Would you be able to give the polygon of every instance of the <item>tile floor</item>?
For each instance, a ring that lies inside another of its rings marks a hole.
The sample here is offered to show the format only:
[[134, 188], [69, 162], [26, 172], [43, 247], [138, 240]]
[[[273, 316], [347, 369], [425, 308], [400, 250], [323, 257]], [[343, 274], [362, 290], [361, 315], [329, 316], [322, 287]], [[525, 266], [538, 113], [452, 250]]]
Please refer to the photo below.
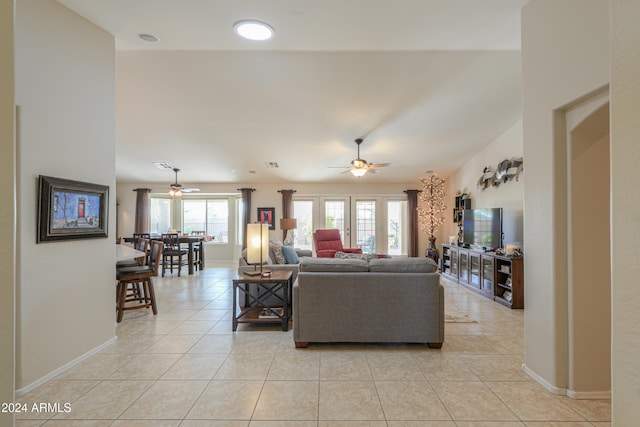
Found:
[[523, 311], [507, 309], [444, 279], [447, 309], [468, 313], [478, 323], [447, 323], [445, 342], [441, 350], [432, 350], [420, 345], [311, 345], [306, 349], [294, 349], [291, 330], [283, 332], [277, 326], [241, 325], [236, 333], [231, 332], [231, 284], [236, 268], [233, 264], [209, 264], [206, 269], [191, 276], [156, 278], [159, 314], [155, 317], [146, 310], [128, 311], [117, 329], [118, 342], [20, 398], [19, 402], [69, 402], [71, 411], [56, 413], [27, 413], [17, 417], [16, 426], [162, 426], [261, 427], [271, 426], [358, 427], [514, 427], [518, 426], [561, 427], [610, 426], [610, 401], [578, 401], [551, 394], [520, 371], [523, 360]]

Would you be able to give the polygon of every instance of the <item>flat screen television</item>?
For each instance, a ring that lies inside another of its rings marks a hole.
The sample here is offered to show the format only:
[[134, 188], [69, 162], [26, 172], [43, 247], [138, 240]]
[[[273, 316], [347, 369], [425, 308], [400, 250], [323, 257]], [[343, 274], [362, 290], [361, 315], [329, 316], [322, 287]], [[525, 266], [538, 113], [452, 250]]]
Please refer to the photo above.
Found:
[[487, 249], [494, 249], [502, 247], [502, 208], [484, 208], [482, 209], [465, 209], [463, 212], [463, 244], [468, 247]]

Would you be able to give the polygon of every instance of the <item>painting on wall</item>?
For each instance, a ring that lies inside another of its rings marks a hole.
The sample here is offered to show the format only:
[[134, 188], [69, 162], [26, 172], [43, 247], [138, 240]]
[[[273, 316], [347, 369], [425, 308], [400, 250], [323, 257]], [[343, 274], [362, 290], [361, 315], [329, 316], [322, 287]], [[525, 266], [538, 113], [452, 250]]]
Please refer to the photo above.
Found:
[[257, 214], [258, 222], [265, 223], [269, 224], [269, 230], [274, 230], [275, 228], [274, 218], [275, 214], [275, 208], [257, 208]]
[[107, 231], [108, 207], [108, 186], [46, 176], [39, 176], [39, 194], [37, 243], [53, 241], [93, 238], [108, 238]]

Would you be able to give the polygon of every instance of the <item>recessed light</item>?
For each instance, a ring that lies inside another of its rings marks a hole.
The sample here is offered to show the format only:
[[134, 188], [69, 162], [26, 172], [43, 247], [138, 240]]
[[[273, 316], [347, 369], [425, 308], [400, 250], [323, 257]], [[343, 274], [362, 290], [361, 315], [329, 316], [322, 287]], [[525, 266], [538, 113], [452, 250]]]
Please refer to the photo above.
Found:
[[159, 37], [155, 36], [151, 34], [141, 33], [142, 34], [138, 34], [139, 38], [140, 38], [145, 41], [154, 43], [159, 41], [160, 40]]
[[259, 41], [263, 41], [271, 39], [274, 35], [274, 29], [266, 23], [254, 20], [242, 20], [235, 23], [233, 28], [236, 33], [242, 37], [250, 40]]

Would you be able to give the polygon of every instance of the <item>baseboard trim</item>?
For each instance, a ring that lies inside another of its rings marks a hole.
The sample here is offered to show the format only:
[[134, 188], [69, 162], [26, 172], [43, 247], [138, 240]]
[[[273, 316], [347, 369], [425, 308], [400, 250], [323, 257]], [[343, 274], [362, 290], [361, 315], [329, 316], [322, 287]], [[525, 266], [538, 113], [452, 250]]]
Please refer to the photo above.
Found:
[[567, 395], [567, 389], [554, 386], [530, 369], [524, 364], [522, 366], [523, 372], [529, 376], [535, 381], [541, 385], [546, 389], [552, 393], [558, 395]]
[[117, 336], [114, 337], [66, 364], [59, 368], [58, 368], [28, 385], [15, 390], [16, 397], [19, 397], [31, 391], [82, 362], [83, 361], [115, 343], [117, 340]]
[[538, 375], [524, 364], [523, 363], [522, 368], [525, 373], [553, 394], [560, 395], [565, 395], [570, 398], [578, 400], [606, 400], [611, 399], [611, 390], [600, 391], [580, 392], [565, 388], [561, 388], [554, 386]]
[[571, 390], [567, 390], [566, 395], [572, 399], [581, 400], [611, 400], [611, 391], [601, 391], [579, 392]]

